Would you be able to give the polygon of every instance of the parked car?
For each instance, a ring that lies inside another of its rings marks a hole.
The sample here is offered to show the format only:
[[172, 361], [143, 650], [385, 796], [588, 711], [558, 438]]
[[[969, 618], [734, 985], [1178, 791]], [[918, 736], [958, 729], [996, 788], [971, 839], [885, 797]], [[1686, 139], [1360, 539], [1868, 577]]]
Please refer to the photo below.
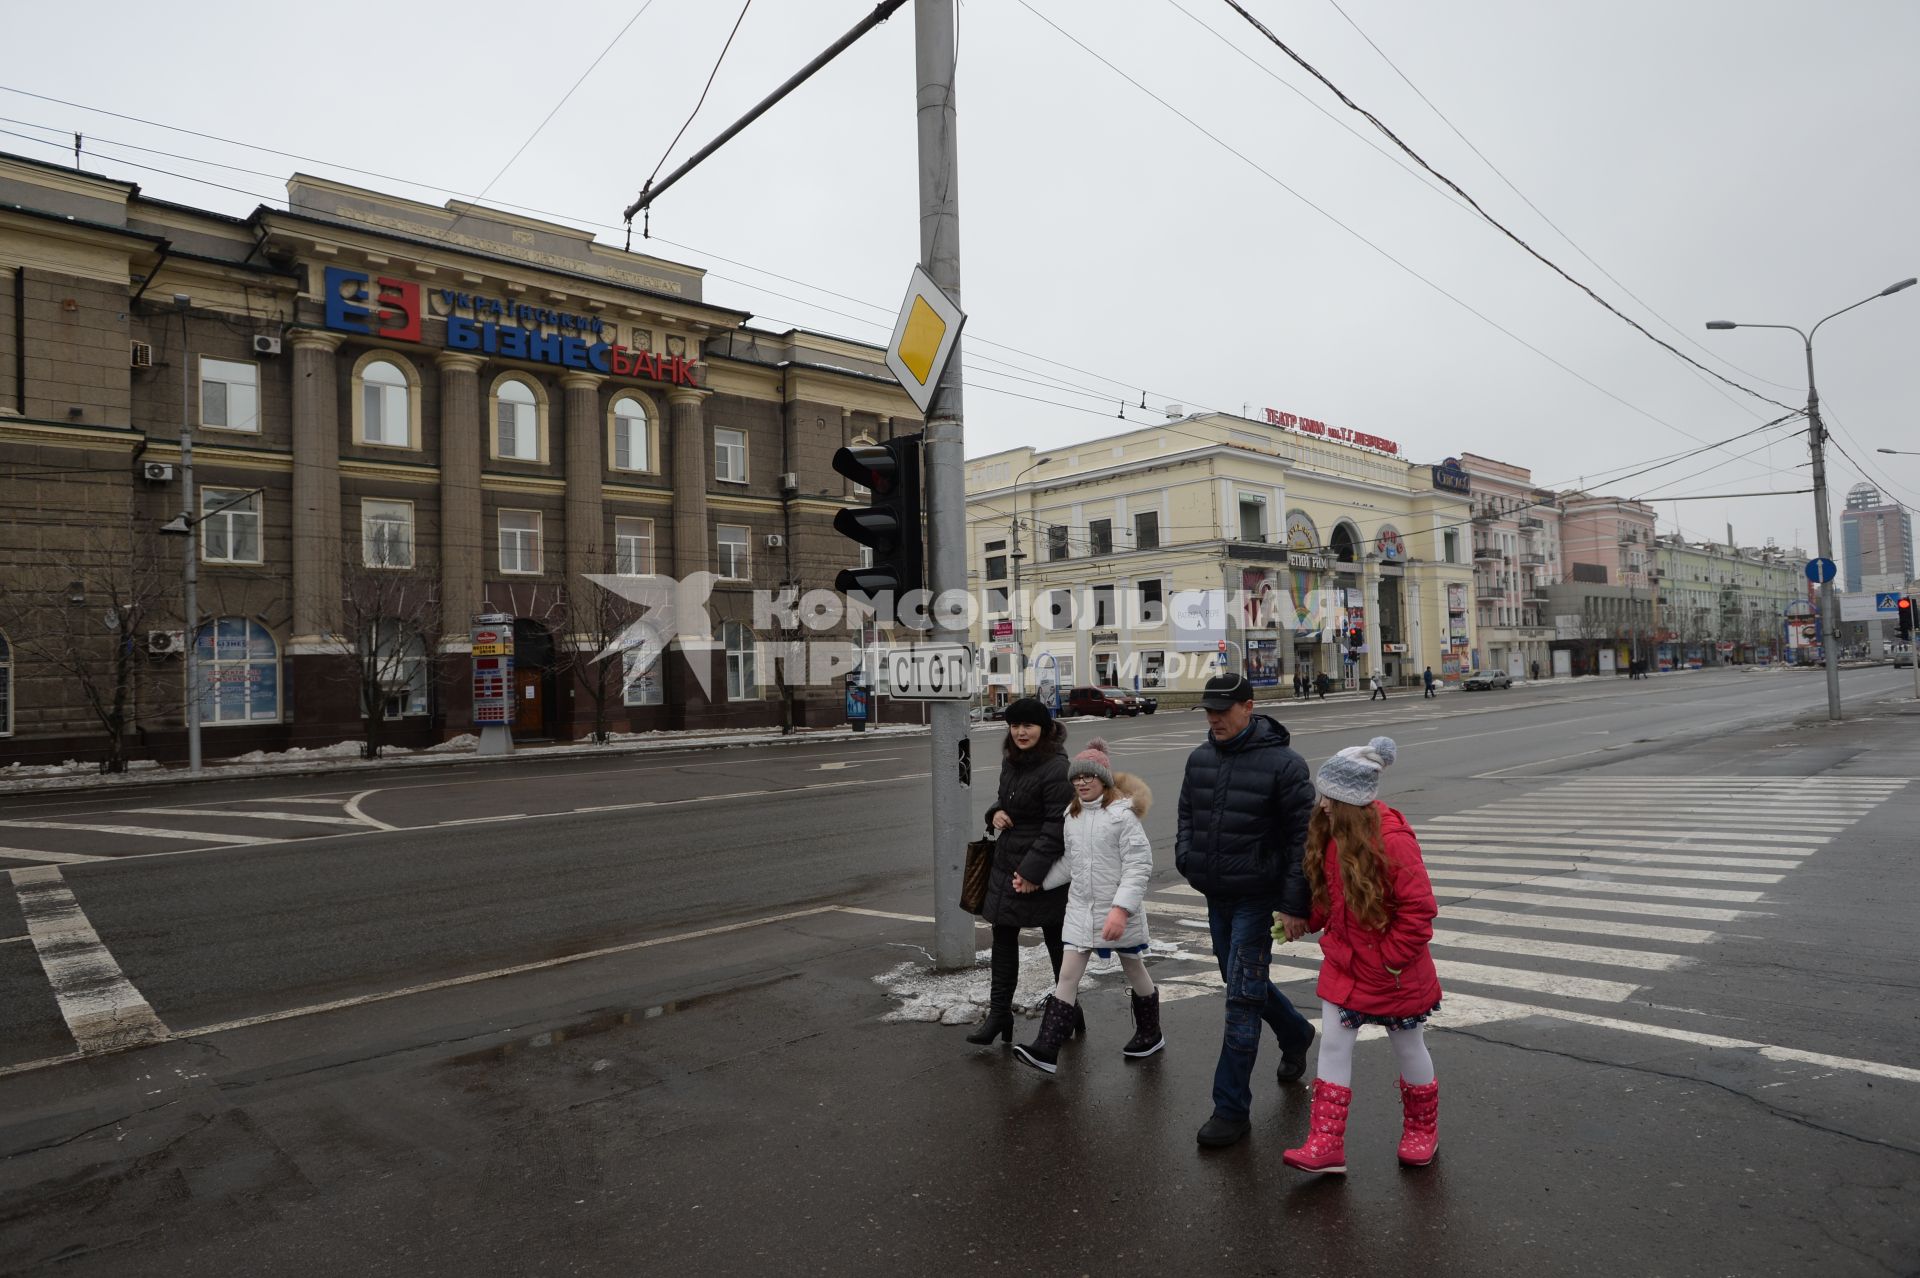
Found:
[[1149, 696], [1136, 694], [1135, 699], [1139, 704], [1141, 714], [1153, 715], [1157, 709], [1157, 698]]
[[1133, 716], [1140, 712], [1130, 695], [1118, 689], [1087, 686], [1073, 688], [1069, 693], [1065, 709], [1065, 714], [1110, 717], [1121, 715]]
[[1500, 671], [1474, 671], [1464, 677], [1462, 683], [1463, 690], [1486, 690], [1511, 688], [1513, 679], [1508, 673]]
[[1915, 648], [1911, 643], [1897, 644], [1893, 652], [1893, 664], [1895, 668], [1912, 667], [1915, 662]]

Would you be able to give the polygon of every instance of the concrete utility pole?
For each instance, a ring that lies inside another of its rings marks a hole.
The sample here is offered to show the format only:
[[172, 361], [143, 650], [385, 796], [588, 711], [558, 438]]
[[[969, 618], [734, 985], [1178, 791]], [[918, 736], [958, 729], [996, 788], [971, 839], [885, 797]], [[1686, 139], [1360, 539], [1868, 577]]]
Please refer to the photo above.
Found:
[[[921, 266], [956, 305], [961, 305], [955, 84], [956, 47], [953, 0], [914, 0]], [[969, 644], [966, 606], [964, 454], [961, 346], [956, 339], [938, 384], [924, 428], [925, 492], [935, 642]], [[972, 966], [975, 960], [974, 919], [960, 909], [959, 898], [971, 809], [968, 701], [938, 700], [931, 710], [931, 777], [934, 860], [935, 967], [947, 970]]]
[[199, 689], [197, 582], [197, 564], [199, 536], [195, 515], [189, 387], [191, 358], [188, 352], [187, 327], [188, 298], [184, 295], [175, 295], [181, 323], [181, 401], [182, 405], [180, 451], [183, 511], [187, 534], [183, 564], [183, 586], [185, 621], [185, 641], [184, 664], [186, 688], [186, 714], [190, 775], [199, 775], [202, 769], [201, 711]]

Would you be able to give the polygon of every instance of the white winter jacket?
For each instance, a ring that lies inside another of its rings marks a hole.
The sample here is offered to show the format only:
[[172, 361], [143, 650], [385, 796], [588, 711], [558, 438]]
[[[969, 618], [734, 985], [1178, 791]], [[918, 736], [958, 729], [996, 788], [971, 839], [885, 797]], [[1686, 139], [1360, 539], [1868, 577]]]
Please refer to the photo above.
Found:
[[[1071, 879], [1062, 936], [1065, 943], [1084, 949], [1107, 948], [1127, 949], [1147, 943], [1149, 937], [1142, 898], [1153, 868], [1152, 850], [1142, 822], [1151, 804], [1151, 792], [1142, 780], [1122, 772], [1114, 778], [1121, 795], [1105, 806], [1084, 807], [1076, 817], [1069, 806], [1064, 822], [1064, 862], [1070, 867]], [[1109, 910], [1116, 905], [1130, 912], [1126, 930], [1118, 940], [1104, 940], [1101, 935]]]

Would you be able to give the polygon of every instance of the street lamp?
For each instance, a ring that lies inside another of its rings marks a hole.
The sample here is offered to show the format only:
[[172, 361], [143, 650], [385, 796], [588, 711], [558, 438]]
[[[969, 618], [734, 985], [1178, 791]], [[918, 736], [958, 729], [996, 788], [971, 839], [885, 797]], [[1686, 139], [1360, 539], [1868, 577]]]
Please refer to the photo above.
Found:
[[1920, 452], [1881, 447], [1875, 450], [1883, 454], [1894, 455], [1899, 455], [1920, 456]]
[[[1803, 338], [1807, 370], [1808, 398], [1806, 411], [1817, 526], [1819, 558], [1832, 561], [1832, 549], [1824, 455], [1824, 429], [1820, 418], [1811, 341], [1821, 325], [1829, 320], [1878, 298], [1888, 296], [1913, 286], [1919, 279], [1909, 277], [1819, 320], [1807, 331], [1789, 325], [1740, 323], [1726, 320], [1707, 321], [1707, 329], [1717, 331], [1738, 328], [1772, 328], [1795, 332]], [[1821, 583], [1821, 615], [1829, 720], [1836, 722], [1842, 718], [1839, 686], [1837, 636], [1837, 606], [1832, 578]]]

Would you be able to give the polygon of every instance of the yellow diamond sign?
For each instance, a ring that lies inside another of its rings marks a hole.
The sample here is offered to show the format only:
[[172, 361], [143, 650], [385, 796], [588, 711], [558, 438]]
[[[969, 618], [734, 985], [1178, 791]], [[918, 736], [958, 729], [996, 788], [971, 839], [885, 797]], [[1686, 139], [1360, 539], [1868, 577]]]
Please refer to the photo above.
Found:
[[933, 395], [965, 321], [965, 315], [923, 269], [916, 265], [886, 356], [887, 365], [924, 415], [929, 410]]

